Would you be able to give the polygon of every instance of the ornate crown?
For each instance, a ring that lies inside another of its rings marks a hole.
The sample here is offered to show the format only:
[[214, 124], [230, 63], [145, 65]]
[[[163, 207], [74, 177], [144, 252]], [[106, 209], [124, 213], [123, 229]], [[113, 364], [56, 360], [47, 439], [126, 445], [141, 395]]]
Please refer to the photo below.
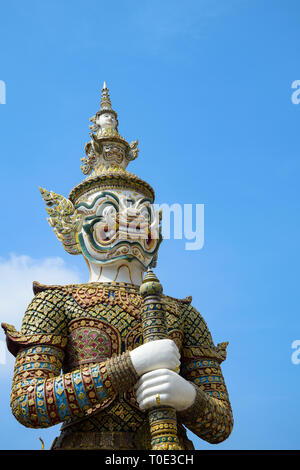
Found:
[[[90, 127], [93, 132], [90, 133], [91, 139], [85, 146], [86, 157], [82, 158], [81, 170], [88, 177], [73, 189], [68, 197], [73, 203], [77, 203], [78, 199], [82, 197], [86, 192], [90, 192], [95, 187], [103, 189], [110, 188], [122, 188], [135, 189], [154, 201], [154, 191], [150, 185], [126, 170], [128, 164], [137, 158], [139, 152], [137, 140], [129, 144], [118, 132], [118, 127], [117, 114], [112, 108], [108, 89], [104, 81], [102, 92], [102, 96], [100, 104], [100, 110], [89, 120], [93, 123]], [[101, 117], [105, 114], [111, 114], [115, 118], [115, 122], [101, 127]]]

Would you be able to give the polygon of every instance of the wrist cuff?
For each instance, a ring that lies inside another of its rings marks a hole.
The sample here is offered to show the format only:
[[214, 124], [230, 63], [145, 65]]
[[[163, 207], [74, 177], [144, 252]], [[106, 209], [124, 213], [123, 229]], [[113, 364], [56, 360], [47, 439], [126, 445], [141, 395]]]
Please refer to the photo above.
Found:
[[194, 420], [196, 415], [197, 417], [201, 416], [204, 412], [205, 406], [207, 402], [207, 399], [204, 392], [201, 389], [191, 382], [190, 382], [194, 387], [196, 391], [196, 396], [193, 404], [188, 408], [184, 410], [180, 411], [177, 412], [179, 417], [183, 420], [188, 422]]
[[113, 387], [117, 393], [121, 393], [126, 391], [133, 387], [137, 381], [139, 377], [136, 372], [131, 360], [129, 352], [126, 352], [119, 356], [113, 357], [106, 362], [106, 369]]

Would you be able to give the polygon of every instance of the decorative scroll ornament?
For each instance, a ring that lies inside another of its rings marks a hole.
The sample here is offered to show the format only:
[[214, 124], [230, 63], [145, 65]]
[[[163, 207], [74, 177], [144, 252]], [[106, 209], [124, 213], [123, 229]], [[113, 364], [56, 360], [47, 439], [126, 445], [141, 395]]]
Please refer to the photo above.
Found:
[[62, 243], [67, 252], [71, 254], [81, 254], [81, 250], [77, 240], [77, 235], [82, 219], [82, 215], [78, 214], [71, 201], [60, 195], [42, 188], [39, 189], [47, 206], [46, 209], [50, 217], [47, 219], [51, 227], [52, 226], [57, 237]]

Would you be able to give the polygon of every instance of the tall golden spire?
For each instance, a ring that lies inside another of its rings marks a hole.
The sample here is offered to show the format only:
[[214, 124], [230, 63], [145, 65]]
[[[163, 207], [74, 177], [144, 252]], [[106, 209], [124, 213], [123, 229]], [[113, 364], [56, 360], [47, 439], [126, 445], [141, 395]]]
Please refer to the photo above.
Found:
[[109, 89], [108, 89], [105, 81], [104, 80], [102, 91], [102, 95], [100, 105], [101, 110], [112, 110], [111, 102], [110, 100], [109, 93]]
[[139, 152], [138, 145], [138, 140], [129, 143], [118, 133], [118, 124], [117, 113], [112, 108], [108, 89], [105, 81], [104, 80], [100, 105], [100, 109], [89, 120], [94, 124], [89, 126], [92, 131], [90, 134], [91, 140], [85, 146], [86, 157], [81, 158], [82, 163], [81, 167], [82, 171], [88, 178], [102, 175], [113, 170], [116, 177], [116, 172], [120, 172], [123, 174], [129, 162], [137, 158]]

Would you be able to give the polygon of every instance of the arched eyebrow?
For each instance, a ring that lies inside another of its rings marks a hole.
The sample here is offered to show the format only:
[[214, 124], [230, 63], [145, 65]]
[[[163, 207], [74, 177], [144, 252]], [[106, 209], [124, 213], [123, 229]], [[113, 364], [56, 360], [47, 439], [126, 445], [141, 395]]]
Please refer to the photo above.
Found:
[[93, 209], [96, 203], [99, 199], [101, 199], [106, 196], [111, 196], [119, 205], [119, 198], [115, 194], [108, 191], [103, 191], [96, 197], [94, 199], [91, 203], [92, 204], [89, 204], [82, 202], [76, 205], [75, 208], [75, 209], [79, 209], [82, 207], [83, 207], [90, 210]]
[[148, 198], [143, 198], [142, 200], [138, 201], [138, 203], [139, 205], [145, 203], [146, 202], [150, 202], [148, 203], [152, 204], [151, 200]]

